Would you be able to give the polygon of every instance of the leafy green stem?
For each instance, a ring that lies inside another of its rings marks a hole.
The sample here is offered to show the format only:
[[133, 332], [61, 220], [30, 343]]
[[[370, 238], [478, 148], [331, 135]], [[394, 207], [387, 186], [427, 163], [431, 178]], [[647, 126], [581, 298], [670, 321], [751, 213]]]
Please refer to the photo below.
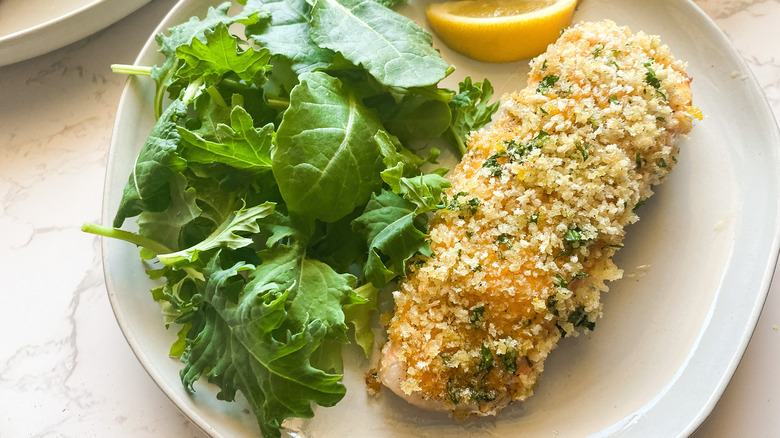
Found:
[[[364, 298], [370, 295], [371, 292], [376, 289], [371, 282], [367, 282], [355, 288], [354, 291], [359, 296]], [[388, 282], [394, 278], [394, 276], [389, 274], [385, 276], [388, 278]]]
[[251, 85], [239, 80], [234, 79], [230, 77], [223, 77], [219, 82], [220, 86], [222, 86], [232, 90], [248, 90], [252, 88]]
[[[167, 76], [158, 82], [158, 86], [155, 92], [154, 102], [155, 116], [156, 120], [160, 118], [163, 112], [163, 102], [167, 88], [159, 84], [164, 84], [174, 76], [172, 69], [165, 75]], [[205, 80], [203, 77], [199, 77], [194, 81], [188, 84], [188, 85], [184, 91], [181, 100], [185, 105], [189, 105], [199, 93], [200, 89], [203, 85]], [[228, 105], [220, 98], [225, 107]]]
[[[182, 102], [188, 104], [192, 102], [198, 94], [200, 88], [204, 83], [204, 77], [200, 77], [189, 84], [185, 90], [182, 96]], [[226, 108], [227, 104], [222, 99], [222, 102]]]
[[448, 129], [451, 134], [452, 132], [452, 137], [456, 143], [457, 150], [461, 157], [465, 155], [467, 151], [467, 147], [463, 136], [458, 134], [452, 124]]
[[173, 78], [175, 71], [171, 69], [167, 71], [165, 77], [164, 77], [157, 81], [157, 86], [155, 90], [154, 103], [155, 119], [159, 120], [163, 112], [163, 102], [167, 88], [167, 86], [164, 86], [169, 80]]
[[90, 223], [84, 223], [81, 228], [82, 231], [100, 236], [118, 239], [143, 247], [157, 254], [166, 254], [171, 252], [171, 250], [165, 246], [155, 241], [141, 235], [115, 228], [107, 227]]
[[124, 64], [112, 64], [111, 68], [114, 73], [132, 75], [151, 76], [152, 67], [144, 66], [139, 66]]
[[219, 106], [223, 108], [229, 108], [228, 104], [225, 101], [219, 92], [215, 87], [207, 87], [206, 91], [215, 103]]
[[282, 110], [288, 108], [290, 104], [290, 102], [291, 101], [277, 98], [268, 98], [267, 101], [268, 105], [275, 108], [282, 109]]

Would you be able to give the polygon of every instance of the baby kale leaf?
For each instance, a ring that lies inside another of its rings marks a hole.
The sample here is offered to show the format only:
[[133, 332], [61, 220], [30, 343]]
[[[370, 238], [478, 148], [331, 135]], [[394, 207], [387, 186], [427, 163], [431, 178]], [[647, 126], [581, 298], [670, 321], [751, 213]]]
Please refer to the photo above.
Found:
[[393, 87], [422, 87], [435, 84], [446, 76], [449, 66], [432, 46], [432, 36], [409, 19], [373, 1], [347, 0], [320, 0], [315, 2], [311, 12], [311, 38], [318, 45], [340, 53], [355, 65], [363, 67], [382, 84]]
[[[264, 263], [256, 267], [240, 262], [226, 269], [221, 268], [219, 254], [213, 258], [205, 272], [207, 280], [203, 293], [204, 309], [188, 335], [189, 344], [182, 358], [185, 366], [181, 373], [182, 382], [190, 391], [201, 375], [206, 374], [208, 380], [220, 387], [219, 399], [234, 400], [236, 392], [242, 391], [256, 416], [264, 437], [279, 437], [282, 420], [289, 417], [310, 418], [313, 414], [311, 402], [324, 406], [332, 406], [344, 396], [346, 390], [341, 381], [341, 370], [322, 369], [313, 359], [323, 353], [340, 353], [338, 349], [329, 348], [331, 343], [346, 343], [346, 327], [342, 306], [363, 301], [352, 292], [353, 277], [337, 273], [322, 263], [306, 259], [304, 250], [297, 246], [276, 248], [260, 253]], [[341, 358], [324, 358], [317, 361], [339, 364]], [[248, 272], [250, 280], [247, 284], [244, 275]]]
[[499, 102], [489, 103], [493, 93], [493, 87], [486, 78], [483, 82], [473, 83], [470, 77], [466, 77], [459, 85], [459, 92], [455, 94], [449, 104], [451, 115], [451, 121], [449, 129], [444, 135], [446, 140], [455, 147], [462, 156], [466, 151], [466, 138], [469, 133], [480, 128], [489, 123], [493, 115], [498, 110]]
[[286, 58], [291, 64], [292, 69], [298, 74], [311, 71], [329, 66], [333, 62], [334, 52], [328, 49], [315, 44], [310, 37], [310, 18], [311, 5], [305, 0], [249, 0], [244, 10], [266, 11], [271, 14], [271, 20], [260, 20], [256, 23], [246, 27], [246, 36], [255, 40], [259, 45], [268, 49], [272, 54]]
[[379, 173], [384, 169], [381, 155], [373, 137], [380, 128], [380, 124], [372, 112], [343, 87], [341, 81], [321, 72], [301, 74], [301, 83], [291, 92], [291, 103], [277, 131], [277, 147], [274, 155], [273, 172], [288, 208], [292, 211], [328, 222], [334, 221], [350, 213], [359, 205], [363, 205], [382, 183]]
[[414, 224], [416, 206], [402, 197], [392, 192], [384, 190], [378, 195], [372, 195], [362, 215], [354, 220], [352, 224], [355, 231], [364, 236], [369, 248], [368, 257], [363, 270], [363, 274], [375, 287], [380, 288], [386, 284], [389, 278], [404, 274], [405, 265], [407, 260], [418, 252], [430, 256], [430, 247], [426, 240], [426, 235]]
[[250, 245], [254, 242], [250, 237], [246, 237], [242, 234], [257, 234], [260, 230], [257, 221], [273, 213], [274, 205], [270, 203], [265, 203], [254, 207], [239, 209], [232, 214], [207, 238], [194, 246], [173, 253], [157, 255], [158, 260], [162, 263], [169, 266], [176, 266], [196, 260], [201, 252], [223, 247], [236, 249]]
[[179, 126], [179, 133], [184, 142], [182, 153], [188, 162], [207, 163], [220, 162], [236, 168], [257, 171], [266, 171], [271, 169], [271, 151], [274, 133], [274, 124], [268, 124], [259, 129], [254, 127], [252, 118], [242, 106], [235, 106], [230, 113], [230, 126], [222, 123], [217, 123], [214, 130], [214, 140], [203, 139], [199, 134]]
[[270, 55], [269, 50], [249, 48], [242, 51], [238, 46], [240, 40], [229, 33], [227, 25], [220, 22], [213, 30], [209, 29], [204, 32], [205, 43], [196, 38], [192, 40], [191, 44], [179, 46], [176, 50], [176, 56], [184, 62], [177, 72], [178, 76], [192, 81], [197, 78], [204, 78], [204, 86], [210, 86], [218, 81], [224, 75], [230, 72], [234, 74], [241, 80], [250, 83], [260, 85], [266, 81], [265, 73], [270, 69], [269, 61]]
[[186, 22], [173, 27], [169, 29], [168, 35], [161, 33], [155, 36], [160, 52], [166, 59], [162, 65], [153, 67], [151, 71], [151, 76], [156, 81], [155, 104], [155, 115], [159, 118], [162, 112], [164, 93], [169, 89], [171, 97], [177, 97], [186, 84], [181, 78], [177, 77], [177, 71], [184, 62], [176, 56], [177, 51], [181, 46], [188, 45], [196, 38], [205, 43], [205, 33], [214, 29], [220, 24], [228, 26], [237, 23], [248, 25], [263, 19], [268, 20], [268, 16], [257, 11], [246, 11], [233, 16], [228, 16], [228, 11], [231, 5], [228, 1], [216, 7], [209, 7], [205, 18], [193, 17]]
[[168, 208], [170, 201], [170, 181], [174, 174], [186, 167], [186, 162], [176, 154], [180, 139], [176, 124], [187, 114], [187, 106], [180, 100], [175, 100], [168, 107], [156, 123], [138, 155], [131, 174], [123, 192], [123, 196], [114, 219], [114, 227], [120, 227], [126, 218], [135, 216], [144, 211], [161, 212]]

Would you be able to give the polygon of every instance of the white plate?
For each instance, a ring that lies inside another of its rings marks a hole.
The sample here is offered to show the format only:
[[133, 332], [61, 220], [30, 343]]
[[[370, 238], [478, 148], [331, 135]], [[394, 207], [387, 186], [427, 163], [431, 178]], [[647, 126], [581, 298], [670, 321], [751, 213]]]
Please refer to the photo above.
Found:
[[[774, 269], [780, 238], [780, 134], [762, 93], [744, 62], [715, 24], [689, 1], [583, 0], [574, 20], [608, 19], [661, 36], [678, 58], [688, 60], [695, 102], [707, 116], [682, 143], [680, 161], [673, 174], [640, 211], [641, 221], [630, 227], [628, 238], [616, 261], [626, 272], [626, 278], [613, 284], [605, 296], [604, 317], [591, 335], [565, 340], [552, 355], [535, 396], [504, 411], [499, 419], [475, 419], [459, 422], [411, 407], [387, 391], [379, 400], [366, 396], [362, 377], [368, 364], [348, 348], [347, 397], [334, 408], [317, 408], [314, 420], [289, 422], [292, 434], [309, 437], [389, 436], [430, 437], [449, 436], [566, 437], [597, 436], [666, 437], [689, 435], [703, 422], [726, 387], [746, 347], [762, 307]], [[147, 291], [153, 285], [146, 279], [134, 247], [118, 241], [104, 240], [104, 263], [108, 290], [118, 322], [138, 358], [158, 385], [188, 417], [213, 436], [245, 437], [258, 435], [256, 422], [244, 403], [217, 402], [214, 387], [199, 382], [194, 397], [184, 391], [177, 375], [182, 364], [166, 355], [176, 330], [165, 331], [156, 305]], [[111, 150], [104, 203], [104, 223], [110, 223], [136, 155], [152, 125], [152, 82], [144, 78], [131, 78], [121, 99]], [[511, 65], [491, 65], [471, 62], [442, 47], [443, 57], [458, 67], [447, 86], [456, 87], [455, 81], [469, 74], [476, 79], [488, 76], [500, 92], [524, 87], [527, 61]], [[208, 0], [186, 0], [177, 5], [161, 25], [163, 29], [205, 12]], [[155, 44], [151, 38], [136, 62], [147, 65], [158, 61]], [[425, 1], [414, 1], [402, 11], [421, 22]]]
[[0, 66], [6, 65], [32, 58], [68, 45], [110, 25], [141, 7], [151, 0], [0, 0]]

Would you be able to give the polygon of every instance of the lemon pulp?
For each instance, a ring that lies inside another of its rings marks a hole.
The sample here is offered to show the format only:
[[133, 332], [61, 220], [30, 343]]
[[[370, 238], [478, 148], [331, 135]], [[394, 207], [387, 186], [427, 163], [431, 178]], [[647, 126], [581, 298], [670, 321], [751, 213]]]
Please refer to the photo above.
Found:
[[426, 15], [433, 31], [446, 45], [455, 51], [473, 59], [488, 62], [508, 62], [537, 56], [560, 35], [561, 30], [570, 24], [577, 0], [457, 0], [429, 4], [426, 9]]
[[454, 15], [476, 18], [501, 17], [506, 17], [524, 14], [542, 9], [555, 3], [555, 0], [490, 0], [486, 1], [474, 0], [453, 1], [449, 12]]

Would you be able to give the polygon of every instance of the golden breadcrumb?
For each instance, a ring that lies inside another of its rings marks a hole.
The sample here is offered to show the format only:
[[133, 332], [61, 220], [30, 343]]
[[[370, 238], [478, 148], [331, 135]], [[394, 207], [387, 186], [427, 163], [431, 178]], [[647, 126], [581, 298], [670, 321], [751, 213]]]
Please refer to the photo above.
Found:
[[384, 347], [379, 379], [396, 392], [420, 406], [472, 414], [494, 414], [511, 401], [530, 397], [549, 354], [561, 337], [575, 335], [581, 328], [592, 330], [601, 310], [599, 293], [608, 290], [605, 281], [619, 279], [623, 273], [610, 260], [623, 241], [626, 226], [638, 220], [633, 210], [652, 194], [651, 186], [661, 182], [676, 164], [675, 138], [690, 131], [693, 118], [701, 115], [691, 104], [690, 82], [682, 62], [675, 60], [657, 36], [632, 32], [609, 21], [579, 24], [566, 30], [555, 44], [533, 61], [527, 88], [503, 98], [502, 111], [492, 125], [470, 136], [468, 152], [452, 173], [448, 207], [436, 213], [429, 230], [433, 257], [413, 261], [395, 296], [395, 311], [388, 328], [389, 341]]

